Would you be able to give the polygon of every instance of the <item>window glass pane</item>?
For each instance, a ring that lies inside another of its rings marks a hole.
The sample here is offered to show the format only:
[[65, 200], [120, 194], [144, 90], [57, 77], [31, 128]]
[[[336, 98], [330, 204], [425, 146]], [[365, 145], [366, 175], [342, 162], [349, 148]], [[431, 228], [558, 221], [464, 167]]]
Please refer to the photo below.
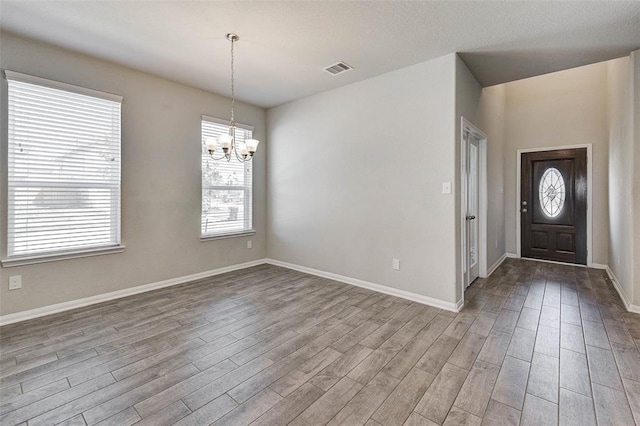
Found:
[[539, 198], [541, 207], [544, 214], [551, 218], [557, 217], [561, 212], [564, 206], [566, 192], [565, 191], [565, 184], [562, 175], [558, 169], [551, 167], [544, 172], [540, 180], [539, 187]]
[[[477, 217], [479, 216], [478, 207], [479, 202], [478, 197], [478, 148], [476, 144], [471, 143], [468, 145], [469, 149], [469, 171], [468, 182], [469, 186], [468, 191], [468, 208], [469, 214]], [[477, 238], [478, 232], [478, 220], [471, 220], [468, 225], [469, 227], [469, 247], [470, 257], [469, 261], [471, 267], [475, 266], [478, 260], [478, 242]], [[477, 143], [477, 139], [475, 137], [471, 136], [475, 142]]]
[[[203, 141], [209, 137], [216, 138], [222, 134], [228, 134], [229, 126], [204, 120], [202, 120], [202, 197], [201, 236], [212, 236], [252, 230], [252, 161], [240, 163], [233, 154], [230, 162], [225, 159], [213, 160]], [[240, 144], [252, 137], [252, 131], [236, 128], [236, 141]], [[222, 156], [222, 150], [218, 148], [214, 154], [215, 159]]]
[[223, 190], [203, 189], [202, 195], [203, 199], [203, 224], [202, 234], [207, 235], [245, 230], [245, 222], [249, 213], [245, 211], [245, 203], [246, 195], [244, 190]]
[[8, 114], [8, 203], [7, 256], [11, 257], [117, 245], [120, 243], [120, 134], [121, 106], [119, 102], [9, 79]]

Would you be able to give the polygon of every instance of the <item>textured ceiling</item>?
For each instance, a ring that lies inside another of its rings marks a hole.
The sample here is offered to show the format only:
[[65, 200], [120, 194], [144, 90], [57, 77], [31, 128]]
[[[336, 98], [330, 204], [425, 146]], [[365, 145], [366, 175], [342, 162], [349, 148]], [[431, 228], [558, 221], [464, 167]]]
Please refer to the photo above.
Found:
[[[229, 44], [224, 37], [227, 32], [237, 32], [241, 38], [236, 47], [237, 95], [239, 99], [264, 107], [273, 106], [457, 51], [482, 84], [486, 86], [623, 56], [640, 47], [640, 1], [530, 2], [511, 1], [497, 2], [296, 1], [292, 2], [206, 1], [0, 1], [0, 26], [5, 30], [106, 59], [140, 70], [225, 95], [229, 95]], [[334, 77], [324, 72], [322, 68], [343, 60], [356, 69]]]

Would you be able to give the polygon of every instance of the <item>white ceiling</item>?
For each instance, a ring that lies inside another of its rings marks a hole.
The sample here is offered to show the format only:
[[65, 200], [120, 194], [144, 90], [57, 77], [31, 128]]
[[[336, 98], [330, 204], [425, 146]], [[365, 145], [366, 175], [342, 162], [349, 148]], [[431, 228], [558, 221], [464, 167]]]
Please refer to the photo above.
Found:
[[[143, 71], [214, 92], [229, 95], [229, 43], [224, 36], [229, 31], [241, 35], [236, 47], [236, 91], [239, 99], [264, 107], [273, 106], [457, 51], [482, 84], [486, 86], [623, 56], [640, 47], [640, 1], [529, 2], [511, 1], [496, 2], [298, 1], [253, 2], [225, 1], [21, 1], [0, 0], [0, 25], [2, 29], [103, 58]], [[321, 69], [338, 61], [348, 62], [356, 69], [335, 77]]]

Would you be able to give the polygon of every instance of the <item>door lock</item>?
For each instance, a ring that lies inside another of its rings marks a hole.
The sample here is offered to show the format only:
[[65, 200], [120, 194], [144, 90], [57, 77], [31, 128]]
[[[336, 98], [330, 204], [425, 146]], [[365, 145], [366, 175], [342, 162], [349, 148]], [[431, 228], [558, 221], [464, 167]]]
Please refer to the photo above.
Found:
[[527, 205], [527, 201], [525, 200], [526, 201], [522, 201], [522, 205], [525, 206]]
[[468, 221], [476, 219], [476, 217], [477, 216], [473, 215], [468, 216], [470, 215], [466, 216], [466, 220]]

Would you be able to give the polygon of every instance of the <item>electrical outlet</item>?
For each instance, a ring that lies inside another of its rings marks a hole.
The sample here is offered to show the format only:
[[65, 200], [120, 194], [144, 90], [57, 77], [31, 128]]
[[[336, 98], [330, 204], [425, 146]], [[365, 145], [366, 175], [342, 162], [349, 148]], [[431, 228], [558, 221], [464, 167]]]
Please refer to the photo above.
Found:
[[392, 259], [392, 266], [393, 270], [400, 270], [400, 260], [398, 259]]
[[15, 276], [9, 277], [9, 290], [14, 290], [22, 288], [21, 279], [21, 275], [19, 275]]
[[442, 193], [445, 194], [451, 194], [451, 182], [442, 182]]
[[247, 243], [247, 249], [251, 249], [252, 247], [252, 240], [248, 240]]

